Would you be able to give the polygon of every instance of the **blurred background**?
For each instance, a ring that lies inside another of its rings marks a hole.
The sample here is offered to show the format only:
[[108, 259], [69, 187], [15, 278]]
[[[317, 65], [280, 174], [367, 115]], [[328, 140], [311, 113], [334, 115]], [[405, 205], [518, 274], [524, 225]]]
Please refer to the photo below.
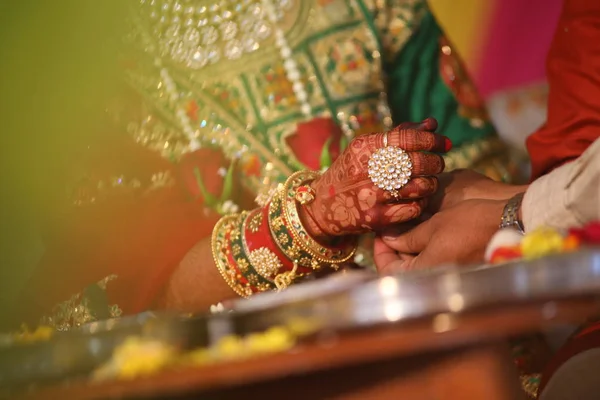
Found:
[[[1, 126], [0, 141], [0, 174], [2, 186], [0, 201], [0, 324], [6, 314], [20, 306], [13, 301], [44, 251], [36, 221], [40, 221], [65, 193], [65, 176], [72, 172], [66, 162], [91, 136], [105, 129], [105, 110], [108, 96], [113, 96], [120, 78], [120, 71], [114, 57], [121, 43], [125, 27], [123, 23], [125, 0], [102, 0], [102, 7], [97, 6], [99, 0], [22, 0], [16, 1], [0, 1], [0, 115]], [[82, 133], [81, 126], [91, 127]], [[70, 279], [67, 275], [56, 279]]]
[[480, 92], [487, 102], [491, 117], [501, 136], [516, 148], [523, 149], [526, 136], [542, 124], [545, 119], [547, 88], [545, 82], [545, 60], [561, 9], [564, 0], [428, 0], [439, 21], [462, 56]]

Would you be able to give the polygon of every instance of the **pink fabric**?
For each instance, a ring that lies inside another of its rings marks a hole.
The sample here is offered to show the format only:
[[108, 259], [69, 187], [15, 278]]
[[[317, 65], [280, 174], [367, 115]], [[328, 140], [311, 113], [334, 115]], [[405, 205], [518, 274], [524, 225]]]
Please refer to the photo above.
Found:
[[480, 65], [476, 68], [475, 81], [482, 95], [486, 97], [497, 91], [545, 80], [545, 62], [561, 9], [564, 0], [503, 0], [495, 2], [495, 8], [492, 12], [488, 37], [484, 42], [480, 59]]

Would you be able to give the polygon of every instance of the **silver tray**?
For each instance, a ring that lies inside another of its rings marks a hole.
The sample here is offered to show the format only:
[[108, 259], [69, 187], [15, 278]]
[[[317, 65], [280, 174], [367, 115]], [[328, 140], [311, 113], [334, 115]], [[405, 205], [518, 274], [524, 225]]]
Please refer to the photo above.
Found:
[[[448, 266], [426, 271], [384, 277], [361, 283], [341, 292], [315, 297], [309, 294], [308, 287], [288, 289], [287, 297], [295, 301], [272, 299], [270, 306], [265, 308], [260, 296], [238, 304], [239, 318], [252, 320], [243, 325], [253, 329], [262, 329], [275, 324], [281, 324], [293, 318], [307, 318], [325, 328], [349, 329], [389, 323], [400, 323], [441, 313], [467, 312], [499, 304], [505, 304], [588, 295], [600, 293], [600, 249], [587, 249], [575, 253], [563, 254], [530, 261], [519, 261], [494, 266], [482, 265], [469, 268], [454, 266]], [[308, 293], [303, 297], [293, 295], [295, 289]]]
[[549, 257], [532, 261], [523, 261], [494, 266], [479, 266], [472, 268], [450, 266], [429, 271], [378, 278], [367, 273], [336, 277], [292, 287], [282, 294], [263, 294], [248, 300], [233, 302], [233, 311], [216, 314], [185, 317], [163, 314], [138, 316], [89, 324], [81, 329], [58, 335], [50, 341], [23, 346], [11, 346], [0, 349], [0, 387], [19, 387], [30, 382], [42, 383], [73, 378], [87, 374], [111, 356], [113, 349], [131, 335], [160, 339], [185, 349], [210, 345], [223, 336], [229, 334], [243, 335], [300, 318], [308, 319], [322, 329], [353, 330], [388, 324], [401, 324], [442, 312], [463, 313], [481, 309], [498, 304], [513, 304], [531, 301], [556, 299], [600, 293], [600, 249], [587, 249], [580, 252]]

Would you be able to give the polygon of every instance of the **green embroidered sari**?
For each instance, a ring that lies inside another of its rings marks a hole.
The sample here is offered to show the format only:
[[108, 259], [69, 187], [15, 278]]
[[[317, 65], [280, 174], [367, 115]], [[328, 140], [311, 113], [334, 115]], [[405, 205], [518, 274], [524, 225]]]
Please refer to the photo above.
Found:
[[[452, 139], [455, 148], [446, 157], [447, 169], [476, 168], [496, 179], [511, 180], [506, 147], [496, 137], [484, 107], [455, 53], [423, 0], [370, 1], [364, 0], [271, 0], [277, 15], [276, 22], [265, 19], [265, 2], [248, 0], [232, 2], [188, 1], [175, 8], [179, 3], [151, 1], [135, 10], [135, 33], [131, 42], [142, 62], [128, 72], [129, 82], [144, 96], [147, 113], [143, 123], [130, 125], [136, 140], [174, 160], [190, 150], [190, 137], [195, 137], [202, 146], [219, 148], [228, 158], [239, 159], [244, 183], [255, 193], [265, 193], [296, 169], [326, 167], [328, 147], [341, 129], [349, 140], [354, 135], [388, 128], [390, 112], [394, 124], [434, 117], [439, 121], [439, 131]], [[281, 55], [275, 38], [279, 30], [290, 49], [287, 58]], [[303, 152], [322, 153], [321, 165], [306, 161]], [[290, 79], [289, 63], [293, 63], [298, 79]], [[321, 137], [324, 129], [330, 129], [330, 140]], [[306, 139], [311, 130], [319, 132], [313, 140]]]

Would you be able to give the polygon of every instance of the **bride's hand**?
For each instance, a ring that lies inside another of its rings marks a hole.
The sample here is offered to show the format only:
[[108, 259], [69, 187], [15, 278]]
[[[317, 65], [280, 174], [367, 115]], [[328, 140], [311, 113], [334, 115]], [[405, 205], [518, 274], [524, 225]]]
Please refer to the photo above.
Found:
[[308, 231], [316, 238], [357, 234], [369, 231], [378, 231], [389, 225], [411, 220], [419, 216], [426, 205], [427, 198], [435, 193], [438, 187], [436, 175], [444, 170], [444, 160], [438, 153], [444, 153], [451, 149], [451, 141], [444, 136], [433, 133], [437, 126], [437, 122], [430, 118], [420, 123], [404, 123], [387, 133], [388, 146], [397, 146], [407, 152], [412, 163], [412, 174], [410, 180], [398, 191], [398, 196], [394, 197], [390, 192], [379, 188], [371, 180], [368, 174], [368, 164], [371, 157], [377, 150], [384, 147], [384, 133], [374, 133], [355, 138], [327, 171], [310, 185], [315, 190], [315, 198], [313, 202], [305, 205], [301, 215]]

